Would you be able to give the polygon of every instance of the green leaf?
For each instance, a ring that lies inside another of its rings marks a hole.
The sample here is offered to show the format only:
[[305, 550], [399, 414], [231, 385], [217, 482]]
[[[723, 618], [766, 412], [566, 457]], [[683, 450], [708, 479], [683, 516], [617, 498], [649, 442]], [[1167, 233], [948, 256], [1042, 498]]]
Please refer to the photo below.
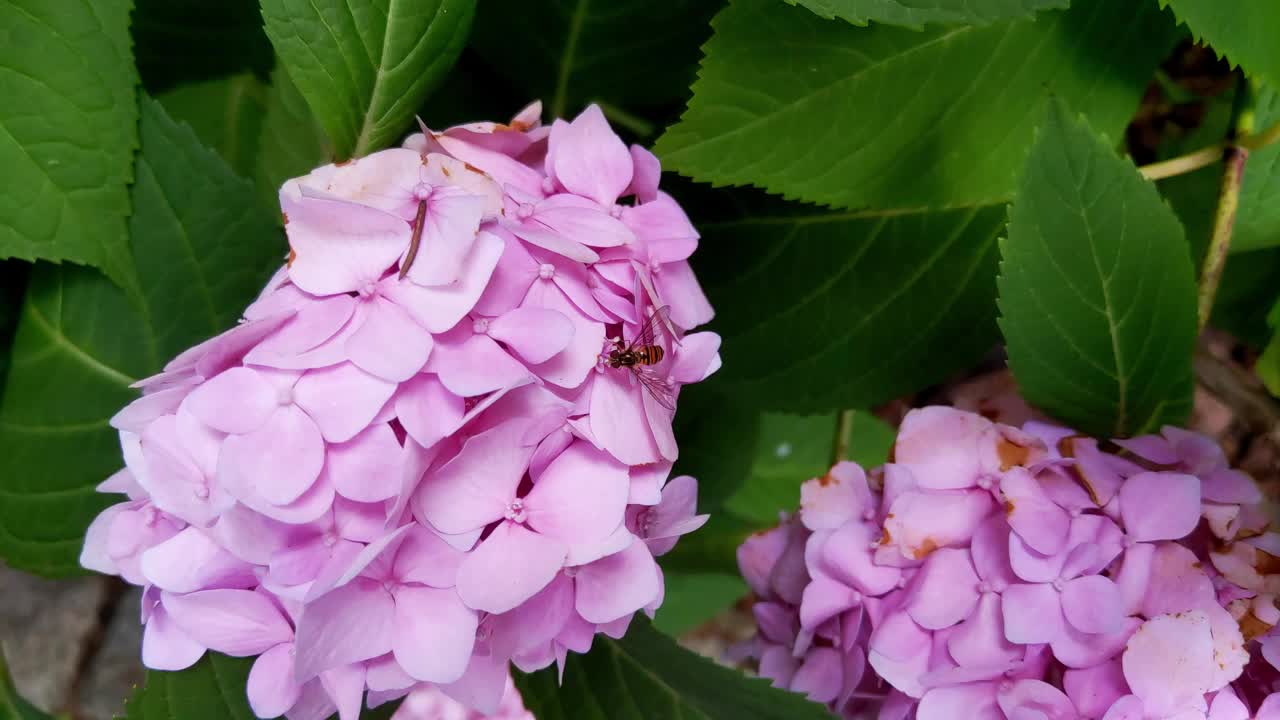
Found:
[[726, 499], [743, 483], [750, 469], [759, 434], [759, 417], [757, 411], [735, 407], [731, 400], [716, 392], [714, 383], [690, 387], [681, 394], [679, 411], [675, 417], [674, 430], [680, 441], [680, 453], [671, 476], [686, 474], [695, 477], [699, 482], [698, 508], [701, 513], [717, 513]]
[[713, 573], [689, 573], [677, 571], [666, 571], [664, 575], [664, 601], [654, 620], [654, 627], [668, 635], [676, 636], [693, 629], [713, 618], [749, 592], [746, 584], [737, 574]]
[[[181, 671], [147, 671], [145, 682], [125, 703], [125, 713], [117, 720], [255, 720], [256, 716], [248, 704], [246, 689], [247, 679], [255, 658], [234, 658], [209, 651], [193, 666]], [[373, 710], [361, 710], [362, 720], [386, 720], [397, 708], [400, 702], [388, 702]]]
[[882, 214], [832, 211], [771, 200], [755, 194], [735, 193], [744, 206], [729, 220], [698, 224], [704, 238], [692, 261], [717, 312], [713, 328], [723, 336], [724, 366], [713, 379], [717, 386], [747, 406], [796, 413], [812, 413], [845, 408], [865, 408], [925, 387], [980, 359], [999, 340], [994, 318], [996, 239], [1005, 222], [1003, 206], [996, 205], [944, 211]]
[[186, 670], [170, 672], [149, 670], [146, 674], [145, 684], [134, 692], [125, 705], [124, 720], [254, 720], [255, 716], [248, 704], [245, 687], [254, 658], [233, 658], [210, 652]]
[[1029, 17], [1042, 10], [1067, 8], [1070, 0], [787, 0], [791, 5], [799, 4], [826, 19], [838, 18], [860, 26], [873, 22], [919, 29], [926, 23], [969, 24], [977, 25], [997, 21]]
[[869, 470], [887, 462], [896, 437], [896, 429], [868, 412], [856, 412], [851, 426], [847, 458]]
[[1079, 430], [1101, 436], [1127, 436], [1157, 429], [1165, 422], [1180, 424], [1191, 408], [1193, 384], [1191, 359], [1197, 333], [1194, 276], [1181, 225], [1153, 187], [1082, 120], [1070, 116], [1062, 103], [1054, 102], [1029, 156], [1010, 215], [1008, 238], [1002, 244], [999, 307], [1011, 368], [1027, 401]]
[[1198, 40], [1210, 46], [1245, 71], [1270, 83], [1280, 84], [1280, 44], [1275, 41], [1280, 32], [1280, 5], [1270, 0], [1249, 0], [1227, 3], [1217, 0], [1161, 0], [1161, 6], [1171, 7], [1178, 18], [1187, 25]]
[[684, 97], [695, 73], [700, 47], [710, 33], [707, 24], [724, 0], [555, 0], [539, 3], [536, 12], [523, 0], [485, 0], [484, 9], [477, 18], [473, 44], [482, 56], [532, 98], [542, 98], [553, 117], [572, 116], [590, 102], [599, 100], [621, 105], [662, 103]]
[[1267, 311], [1275, 300], [1280, 283], [1280, 247], [1264, 250], [1230, 255], [1226, 262], [1210, 322], [1212, 326], [1228, 331], [1252, 347], [1263, 348], [1273, 334], [1267, 323]]
[[184, 85], [155, 96], [172, 119], [189, 124], [204, 144], [217, 152], [238, 175], [251, 178], [256, 163], [265, 107], [267, 87], [252, 74], [241, 74], [234, 76]]
[[81, 263], [103, 268], [116, 282], [129, 287], [126, 222], [129, 211], [128, 183], [131, 179], [132, 153], [137, 144], [136, 81], [129, 44], [129, 0], [0, 0], [0, 27], [4, 27], [4, 41], [0, 43], [0, 99], [0, 163], [5, 179], [0, 195], [0, 256]]
[[0, 720], [49, 720], [51, 716], [37, 709], [19, 695], [9, 675], [6, 662], [2, 652], [0, 652]]
[[442, 80], [464, 47], [477, 0], [418, 0], [412, 3], [389, 0], [260, 0], [266, 30], [286, 70], [328, 134], [339, 159], [361, 156], [399, 142], [427, 94]]
[[323, 130], [316, 121], [302, 96], [284, 71], [278, 68], [272, 75], [270, 88], [267, 92], [255, 167], [252, 175], [257, 184], [262, 204], [275, 217], [280, 218], [278, 191], [286, 180], [305, 174], [314, 168], [327, 162], [330, 152]]
[[687, 573], [716, 573], [739, 576], [736, 562], [736, 549], [750, 534], [768, 526], [777, 524], [777, 516], [767, 523], [756, 520], [746, 520], [731, 512], [721, 511], [712, 514], [707, 524], [695, 532], [682, 537], [673, 551], [663, 556], [661, 564], [665, 571], [673, 571]]
[[801, 695], [773, 688], [766, 679], [744, 675], [679, 647], [672, 639], [657, 631], [645, 618], [636, 617], [621, 641], [598, 635], [589, 655], [570, 654], [560, 687], [554, 666], [530, 675], [514, 675], [525, 704], [539, 720], [649, 720], [656, 718], [686, 718], [690, 720], [816, 720], [833, 718], [824, 707], [804, 699]]
[[93, 490], [94, 486], [122, 465], [117, 433], [107, 425], [109, 418], [137, 395], [127, 385], [158, 370], [166, 360], [195, 342], [229, 328], [285, 252], [285, 245], [269, 216], [259, 210], [251, 183], [235, 176], [216, 155], [202, 146], [191, 130], [170, 120], [157, 102], [144, 98], [141, 104], [141, 151], [137, 157], [131, 225], [133, 263], [128, 270], [139, 279], [138, 302], [94, 270], [75, 266], [36, 265], [32, 274], [14, 340], [12, 362], [0, 404], [0, 554], [13, 566], [47, 575], [74, 573], [84, 532], [94, 515], [112, 499]]
[[198, 82], [246, 72], [265, 78], [275, 62], [272, 47], [264, 32], [257, 0], [135, 0], [131, 30], [138, 69], [144, 87], [154, 94], [183, 83]]
[[800, 484], [807, 480], [824, 474], [830, 467], [836, 424], [836, 413], [805, 416], [765, 413], [761, 415], [760, 438], [747, 480], [725, 504], [725, 509], [744, 519], [764, 527], [777, 523], [779, 511], [792, 510], [798, 505]]
[[783, 196], [856, 209], [906, 212], [924, 207], [974, 206], [1007, 200], [1047, 98], [1054, 94], [1085, 110], [1098, 128], [1118, 136], [1132, 115], [1158, 61], [1165, 56], [1177, 35], [1171, 16], [1144, 0], [1075, 0], [1070, 10], [1042, 13], [1033, 20], [1008, 21], [985, 26], [933, 27], [922, 32], [880, 25], [864, 28], [823, 20], [812, 13], [772, 0], [734, 0], [718, 15], [688, 110], [655, 146], [667, 167], [713, 184], [753, 184]]

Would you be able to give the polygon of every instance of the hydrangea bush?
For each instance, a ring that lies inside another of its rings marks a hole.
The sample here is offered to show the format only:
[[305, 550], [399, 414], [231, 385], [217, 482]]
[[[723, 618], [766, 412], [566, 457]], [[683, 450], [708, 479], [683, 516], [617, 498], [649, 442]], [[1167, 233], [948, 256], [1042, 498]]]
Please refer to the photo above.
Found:
[[[677, 452], [668, 400], [717, 369], [719, 338], [712, 332], [683, 332], [711, 319], [712, 311], [687, 263], [699, 236], [674, 200], [658, 190], [658, 162], [647, 150], [623, 144], [594, 105], [572, 121], [542, 126], [537, 103], [506, 124], [482, 123], [414, 135], [402, 147], [319, 169], [285, 184], [280, 194], [291, 255], [236, 327], [185, 352], [138, 385], [144, 394], [114, 417], [127, 465], [98, 489], [126, 495], [91, 524], [81, 559], [84, 566], [143, 586], [143, 661], [154, 670], [182, 670], [210, 651], [257, 657], [246, 686], [251, 707], [261, 718], [357, 718], [366, 689], [371, 708], [429, 685], [477, 712], [496, 712], [508, 687], [508, 663], [530, 672], [589, 649], [596, 632], [620, 638], [637, 611], [652, 613], [662, 604], [663, 578], [655, 559], [707, 519], [696, 513], [696, 481], [687, 475], [668, 479]], [[648, 324], [665, 361], [634, 369], [608, 363], [620, 340], [636, 338]]]
[[1158, 434], [1111, 441], [1095, 439], [1056, 425], [1031, 420], [1020, 429], [946, 406], [911, 410], [902, 423], [891, 462], [868, 471], [848, 461], [801, 485], [799, 509], [775, 528], [753, 535], [738, 548], [738, 563], [757, 600], [752, 607], [759, 633], [735, 654], [751, 658], [776, 686], [804, 694], [847, 718], [1122, 720], [1244, 720], [1280, 718], [1280, 612], [1275, 605], [1280, 534], [1272, 530], [1261, 493], [1250, 477], [1230, 467], [1213, 439], [1168, 425]]
[[[17, 697], [37, 689], [42, 711], [93, 720], [127, 694], [126, 720], [287, 717], [292, 720], [697, 719], [1277, 720], [1278, 527], [1269, 503], [1280, 477], [1280, 4], [1270, 0], [609, 0], [539, 3], [479, 0], [0, 0], [0, 581], [0, 714], [48, 720]], [[44, 666], [48, 613], [9, 591], [9, 572], [62, 578], [96, 571], [125, 581], [79, 580], [102, 603], [61, 630], [85, 644]]]

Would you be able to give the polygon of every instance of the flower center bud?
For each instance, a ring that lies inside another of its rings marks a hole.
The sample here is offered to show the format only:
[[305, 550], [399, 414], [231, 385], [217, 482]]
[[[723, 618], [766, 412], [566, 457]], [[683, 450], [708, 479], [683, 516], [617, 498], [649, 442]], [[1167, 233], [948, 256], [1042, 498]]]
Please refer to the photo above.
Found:
[[507, 520], [517, 523], [522, 523], [526, 521], [527, 516], [524, 510], [522, 500], [516, 499], [511, 502], [507, 507], [504, 516]]
[[991, 477], [987, 475], [982, 475], [977, 479], [976, 483], [978, 487], [984, 490], [990, 490], [993, 486], [993, 482]]
[[370, 281], [360, 288], [357, 291], [358, 296], [362, 298], [367, 299], [375, 295], [377, 291], [377, 285], [376, 281]]
[[419, 202], [427, 200], [432, 196], [434, 189], [431, 185], [420, 181], [413, 189], [413, 197]]
[[623, 211], [623, 207], [619, 204], [615, 203], [610, 209], [609, 213], [612, 217], [616, 218], [620, 217]]
[[534, 205], [527, 203], [521, 203], [516, 210], [516, 214], [519, 219], [525, 220], [531, 217], [534, 213]]
[[550, 263], [544, 263], [539, 266], [539, 277], [544, 280], [551, 280], [556, 274], [556, 267]]
[[576, 566], [564, 567], [564, 575], [568, 578], [574, 578], [578, 573], [578, 567]]
[[660, 264], [655, 262], [650, 264], [649, 267], [651, 274], [658, 274], [661, 268]]
[[1062, 592], [1064, 588], [1065, 582], [1064, 578], [1058, 577], [1051, 581], [1050, 583], [1055, 590], [1059, 592]]
[[277, 404], [281, 406], [287, 406], [293, 404], [294, 400], [292, 387], [282, 387], [277, 390]]
[[992, 591], [991, 584], [984, 580], [978, 582], [975, 588], [977, 592], [981, 594], [985, 594]]
[[149, 506], [144, 512], [144, 523], [149, 527], [153, 526], [158, 522], [160, 515], [159, 511], [153, 506]]
[[544, 177], [541, 183], [541, 188], [545, 194], [549, 194], [553, 193], [555, 189], [555, 184], [552, 178], [548, 177]]
[[1004, 592], [1007, 588], [1007, 583], [1002, 580], [997, 579], [989, 583], [989, 586], [993, 592], [998, 593]]
[[331, 547], [335, 545], [338, 539], [337, 535], [332, 529], [324, 533], [321, 540], [326, 547]]
[[210, 494], [209, 488], [202, 482], [195, 484], [192, 490], [194, 496], [199, 499], [203, 500], [208, 498]]
[[485, 318], [478, 318], [473, 321], [473, 332], [477, 334], [486, 334], [489, 328], [489, 321]]
[[866, 521], [870, 521], [874, 519], [876, 514], [874, 509], [870, 508], [866, 508], [862, 514], [862, 518]]
[[637, 514], [636, 520], [637, 530], [642, 538], [648, 538], [656, 520], [651, 509], [644, 509]]

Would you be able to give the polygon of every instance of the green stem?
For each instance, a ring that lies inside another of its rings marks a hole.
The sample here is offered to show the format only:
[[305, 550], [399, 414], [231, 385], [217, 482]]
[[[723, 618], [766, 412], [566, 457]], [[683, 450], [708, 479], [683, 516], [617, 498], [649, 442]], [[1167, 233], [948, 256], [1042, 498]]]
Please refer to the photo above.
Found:
[[656, 131], [655, 126], [650, 122], [636, 115], [623, 110], [616, 106], [601, 100], [597, 99], [592, 101], [599, 106], [611, 123], [625, 128], [637, 136], [642, 138], [652, 136]]
[[832, 452], [832, 465], [847, 459], [851, 439], [855, 410], [843, 410], [838, 414]]
[[1141, 166], [1137, 169], [1149, 180], [1158, 180], [1194, 171], [1214, 164], [1222, 158], [1229, 145], [1233, 145], [1250, 151], [1260, 149], [1280, 141], [1280, 122], [1260, 133], [1243, 136], [1232, 143], [1222, 142], [1170, 159]]
[[[1251, 132], [1254, 118], [1252, 88], [1242, 78], [1232, 112], [1232, 120], [1222, 155], [1223, 168], [1217, 205], [1209, 244], [1201, 270], [1198, 293], [1198, 328], [1203, 331], [1211, 315], [1215, 298], [1229, 251], [1249, 149], [1242, 141], [1237, 143], [1237, 138], [1247, 138]], [[1262, 135], [1271, 134], [1270, 129]]]

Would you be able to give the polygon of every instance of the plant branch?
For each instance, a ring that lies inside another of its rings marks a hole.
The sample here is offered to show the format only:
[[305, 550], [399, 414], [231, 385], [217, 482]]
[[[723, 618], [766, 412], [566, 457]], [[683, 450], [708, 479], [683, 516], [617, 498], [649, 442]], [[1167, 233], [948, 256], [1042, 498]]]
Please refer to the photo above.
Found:
[[1247, 80], [1242, 77], [1232, 110], [1231, 122], [1222, 156], [1223, 167], [1217, 206], [1208, 248], [1202, 266], [1198, 290], [1198, 329], [1203, 330], [1209, 320], [1230, 247], [1249, 148], [1237, 143], [1237, 138], [1247, 137], [1253, 128], [1253, 94]]
[[855, 410], [843, 410], [838, 413], [835, 435], [833, 443], [831, 464], [834, 465], [847, 459], [850, 444]]
[[1232, 142], [1220, 142], [1174, 158], [1141, 166], [1138, 169], [1146, 178], [1153, 181], [1188, 173], [1211, 165], [1219, 161], [1230, 145], [1250, 151], [1260, 149], [1280, 141], [1280, 122], [1259, 133], [1246, 136]]

